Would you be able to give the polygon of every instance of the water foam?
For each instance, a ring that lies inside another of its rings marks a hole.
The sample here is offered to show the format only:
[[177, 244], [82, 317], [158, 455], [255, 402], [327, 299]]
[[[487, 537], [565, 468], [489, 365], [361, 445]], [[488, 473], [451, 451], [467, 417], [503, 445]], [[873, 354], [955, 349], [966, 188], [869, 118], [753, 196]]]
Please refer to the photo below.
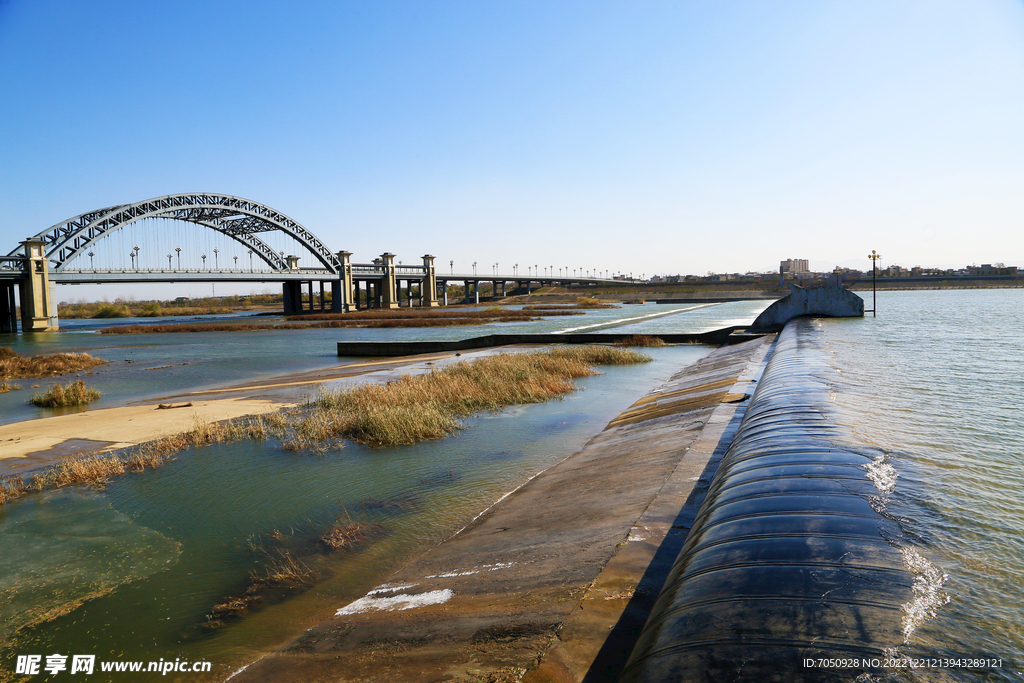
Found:
[[941, 591], [942, 586], [948, 578], [947, 574], [932, 564], [915, 549], [910, 547], [900, 548], [904, 565], [914, 576], [912, 591], [915, 596], [911, 601], [901, 606], [904, 616], [903, 620], [904, 642], [907, 642], [916, 628], [929, 618], [936, 616], [938, 608], [950, 601], [950, 597]]
[[894, 492], [898, 474], [896, 470], [887, 460], [887, 456], [881, 455], [869, 463], [864, 466], [867, 471], [867, 476], [881, 493], [888, 494]]

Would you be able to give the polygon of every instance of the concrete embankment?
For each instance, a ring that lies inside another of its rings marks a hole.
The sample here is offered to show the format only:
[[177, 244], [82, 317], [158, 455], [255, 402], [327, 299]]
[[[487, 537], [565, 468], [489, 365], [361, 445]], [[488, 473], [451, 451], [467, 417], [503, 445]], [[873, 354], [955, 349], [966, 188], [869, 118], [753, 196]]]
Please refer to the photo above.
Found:
[[771, 347], [769, 337], [718, 349], [698, 363], [681, 370], [660, 389], [638, 401], [575, 454], [546, 470], [487, 509], [458, 534], [411, 562], [360, 599], [339, 607], [336, 617], [307, 631], [302, 637], [236, 673], [232, 681], [307, 681], [326, 680], [408, 682], [445, 681], [615, 681], [704, 497], [716, 464], [728, 445]]
[[[439, 353], [514, 345], [579, 344], [603, 344], [614, 343], [631, 338], [634, 334], [601, 332], [597, 333], [550, 333], [498, 334], [486, 335], [457, 340], [385, 341], [359, 341], [337, 342], [338, 356], [405, 356], [421, 353]], [[757, 338], [759, 334], [747, 334], [743, 326], [733, 326], [703, 333], [660, 334], [655, 335], [668, 344], [701, 344], [712, 345], [735, 344]]]

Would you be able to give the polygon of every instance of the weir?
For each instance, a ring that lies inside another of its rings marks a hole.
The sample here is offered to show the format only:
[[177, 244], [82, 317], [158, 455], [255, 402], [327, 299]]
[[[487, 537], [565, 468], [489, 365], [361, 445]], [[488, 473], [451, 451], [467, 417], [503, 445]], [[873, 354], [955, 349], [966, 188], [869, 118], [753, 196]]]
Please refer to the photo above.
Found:
[[862, 674], [885, 675], [883, 665], [825, 669], [805, 664], [819, 659], [882, 660], [904, 641], [904, 607], [913, 601], [913, 576], [906, 568], [897, 542], [902, 530], [884, 514], [886, 487], [878, 488], [869, 477], [881, 453], [849, 446], [844, 433], [829, 416], [830, 369], [826, 351], [814, 341], [814, 323], [803, 317], [786, 324], [734, 438], [715, 475], [702, 507], [620, 679], [620, 683], [743, 681], [852, 681]]

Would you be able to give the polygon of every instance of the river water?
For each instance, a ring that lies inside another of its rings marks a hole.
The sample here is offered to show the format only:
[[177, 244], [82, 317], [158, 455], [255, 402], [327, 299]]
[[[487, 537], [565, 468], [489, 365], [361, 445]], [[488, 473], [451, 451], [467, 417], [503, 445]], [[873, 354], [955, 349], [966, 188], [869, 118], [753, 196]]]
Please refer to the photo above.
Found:
[[[641, 366], [603, 369], [605, 374], [579, 381], [584, 390], [558, 401], [474, 417], [459, 435], [410, 447], [371, 450], [351, 445], [323, 456], [284, 452], [272, 444], [233, 444], [200, 449], [145, 475], [119, 478], [102, 491], [75, 488], [26, 497], [0, 509], [0, 635], [22, 627], [12, 648], [0, 654], [0, 681], [13, 653], [84, 653], [110, 659], [205, 659], [214, 663], [212, 681], [300, 632], [381, 581], [391, 570], [464, 525], [472, 516], [533, 474], [575, 451], [623, 408], [709, 349], [677, 347], [650, 350], [656, 362]], [[930, 613], [917, 620], [898, 654], [927, 659], [987, 658], [1001, 660], [1000, 668], [924, 668], [893, 671], [898, 681], [1016, 681], [1024, 678], [1024, 609], [1020, 598], [1024, 560], [1024, 421], [1017, 403], [1024, 392], [1024, 290], [959, 290], [880, 293], [878, 318], [821, 320], [819, 341], [833, 353], [835, 413], [864, 445], [882, 450], [897, 479], [887, 505], [930, 568], [922, 586]], [[103, 406], [349, 362], [332, 354], [340, 340], [456, 338], [498, 331], [565, 331], [584, 326], [633, 332], [694, 332], [749, 322], [766, 304], [762, 301], [699, 306], [633, 306], [529, 323], [446, 329], [326, 330], [112, 337], [93, 334], [97, 323], [68, 321], [65, 334], [0, 339], [24, 352], [83, 349], [113, 362], [88, 379], [104, 392]], [[242, 590], [252, 569], [280, 551], [300, 555], [321, 572], [318, 584], [272, 598], [252, 615], [221, 628], [208, 628], [209, 607]], [[344, 512], [381, 525], [387, 533], [358, 553], [309, 553], [318, 533]], [[3, 422], [41, 416], [46, 412], [22, 405], [28, 389], [0, 396]], [[677, 315], [646, 317], [673, 309]], [[191, 674], [178, 680], [207, 680]]]
[[821, 339], [832, 350], [837, 374], [834, 399], [842, 417], [862, 442], [883, 450], [897, 477], [888, 512], [899, 518], [906, 534], [936, 571], [919, 579], [935, 614], [919, 624], [899, 651], [904, 656], [925, 659], [1002, 659], [999, 669], [925, 668], [895, 672], [897, 681], [1019, 681], [1024, 679], [1024, 509], [1024, 415], [1020, 409], [1024, 386], [1024, 289], [885, 292], [879, 294], [877, 318], [820, 320]]

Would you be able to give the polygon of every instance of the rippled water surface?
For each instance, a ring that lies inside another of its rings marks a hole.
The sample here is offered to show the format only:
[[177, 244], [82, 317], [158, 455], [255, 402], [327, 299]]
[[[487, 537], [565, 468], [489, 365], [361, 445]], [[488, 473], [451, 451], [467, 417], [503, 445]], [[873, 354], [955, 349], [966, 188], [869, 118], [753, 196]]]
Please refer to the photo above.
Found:
[[944, 576], [935, 614], [917, 627], [900, 651], [907, 656], [930, 658], [1002, 658], [1002, 668], [981, 671], [952, 668], [905, 671], [896, 678], [913, 681], [1018, 681], [1024, 678], [1024, 499], [1024, 411], [1020, 408], [1024, 387], [1024, 290], [880, 292], [878, 318], [821, 321], [823, 336], [833, 352], [840, 378], [834, 399], [854, 427], [858, 438], [885, 451], [897, 475], [889, 511], [899, 517], [923, 554]]

